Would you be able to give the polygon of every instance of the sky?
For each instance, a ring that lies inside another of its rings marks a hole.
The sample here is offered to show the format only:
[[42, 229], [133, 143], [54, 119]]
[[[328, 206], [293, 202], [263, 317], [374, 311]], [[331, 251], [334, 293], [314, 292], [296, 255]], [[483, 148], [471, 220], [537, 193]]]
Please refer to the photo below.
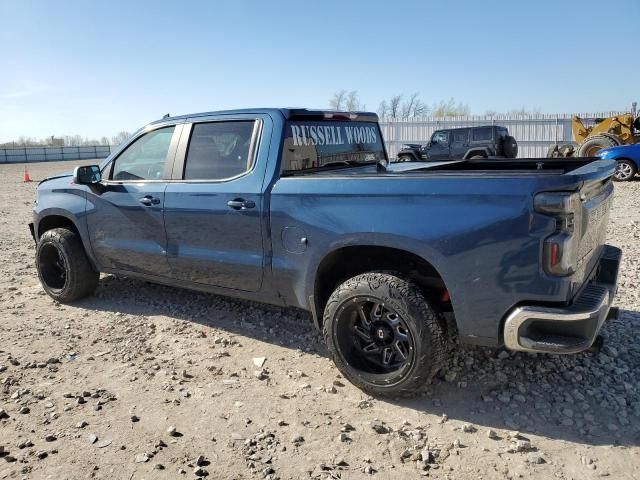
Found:
[[640, 0], [519, 1], [323, 0], [138, 1], [0, 0], [0, 143], [24, 136], [36, 138], [76, 134], [91, 138], [110, 137], [123, 130], [131, 132], [169, 112], [173, 115], [243, 107], [295, 107], [327, 108], [334, 91], [355, 89], [368, 110], [377, 110], [381, 101], [394, 95], [418, 92], [425, 103], [431, 104], [451, 98], [469, 105], [472, 113], [499, 112], [522, 108], [548, 113], [629, 110], [632, 101], [640, 101], [640, 61], [634, 57], [640, 25]]

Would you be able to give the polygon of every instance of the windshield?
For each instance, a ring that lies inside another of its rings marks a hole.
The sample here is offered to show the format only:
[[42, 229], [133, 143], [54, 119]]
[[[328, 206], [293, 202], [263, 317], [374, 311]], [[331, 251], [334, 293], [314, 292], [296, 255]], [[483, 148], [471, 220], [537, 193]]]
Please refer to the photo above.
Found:
[[386, 157], [378, 124], [369, 122], [329, 121], [320, 121], [314, 122], [306, 121], [304, 122], [288, 122], [286, 126], [284, 142], [282, 167], [283, 173], [294, 173], [329, 168], [337, 168], [347, 166], [356, 166], [361, 164], [386, 163]]

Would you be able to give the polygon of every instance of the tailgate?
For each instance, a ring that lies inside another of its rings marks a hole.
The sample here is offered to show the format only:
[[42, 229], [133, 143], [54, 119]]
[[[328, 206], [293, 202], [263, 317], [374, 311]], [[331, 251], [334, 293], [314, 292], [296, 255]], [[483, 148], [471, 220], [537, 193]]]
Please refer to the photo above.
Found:
[[574, 275], [574, 294], [591, 275], [602, 253], [606, 239], [609, 214], [612, 205], [614, 186], [612, 180], [612, 176], [615, 170], [615, 162], [607, 162], [595, 161], [571, 173], [583, 177], [583, 183], [580, 192], [580, 201], [576, 217], [576, 226], [575, 233], [578, 237], [576, 273]]

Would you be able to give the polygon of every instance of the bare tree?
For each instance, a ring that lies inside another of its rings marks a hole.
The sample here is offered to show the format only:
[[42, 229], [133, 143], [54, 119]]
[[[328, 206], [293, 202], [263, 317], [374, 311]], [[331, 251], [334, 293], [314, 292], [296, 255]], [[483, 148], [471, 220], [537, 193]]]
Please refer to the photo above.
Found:
[[0, 144], [0, 146], [20, 146], [24, 147], [39, 146], [80, 146], [109, 145], [113, 142], [119, 144], [127, 140], [130, 136], [129, 132], [123, 131], [110, 139], [104, 135], [99, 139], [84, 137], [80, 135], [69, 135], [57, 137], [53, 135], [39, 139], [36, 139], [32, 137], [22, 136], [15, 140]]
[[469, 115], [470, 111], [468, 105], [463, 103], [457, 102], [452, 98], [447, 102], [441, 101], [433, 106], [432, 110], [435, 117], [456, 116], [464, 116]]
[[332, 109], [339, 110], [341, 110], [346, 99], [347, 93], [348, 92], [344, 89], [334, 93], [333, 97], [330, 101], [330, 105]]
[[363, 104], [360, 103], [358, 93], [356, 90], [353, 90], [348, 93], [346, 97], [345, 104], [346, 110], [351, 111], [363, 110], [365, 108]]
[[82, 145], [83, 141], [83, 138], [79, 135], [75, 134], [77, 135], [69, 136], [65, 136], [64, 138], [64, 142], [65, 146], [78, 146]]
[[402, 118], [417, 117], [425, 115], [428, 111], [428, 107], [419, 97], [419, 92], [415, 92], [402, 104], [401, 112]]
[[406, 118], [410, 117], [411, 114], [413, 109], [414, 104], [418, 96], [418, 92], [414, 92], [416, 93], [411, 94], [403, 103], [401, 107], [401, 116], [402, 118]]
[[523, 116], [530, 116], [538, 114], [540, 114], [540, 109], [539, 107], [535, 107], [532, 109], [528, 109], [523, 106], [524, 107], [522, 107], [518, 109], [513, 109], [507, 112], [508, 115]]
[[120, 131], [116, 136], [112, 137], [112, 145], [119, 145], [126, 141], [130, 136], [130, 133], [125, 131]]
[[392, 119], [393, 118], [398, 118], [400, 113], [400, 106], [402, 98], [402, 95], [394, 95], [389, 101], [389, 113]]
[[378, 114], [380, 118], [380, 119], [384, 119], [388, 116], [389, 112], [389, 106], [386, 101], [387, 100], [383, 100], [380, 104], [378, 110]]
[[427, 115], [429, 111], [429, 107], [421, 100], [417, 99], [414, 105], [413, 110], [413, 116], [416, 117], [421, 117]]

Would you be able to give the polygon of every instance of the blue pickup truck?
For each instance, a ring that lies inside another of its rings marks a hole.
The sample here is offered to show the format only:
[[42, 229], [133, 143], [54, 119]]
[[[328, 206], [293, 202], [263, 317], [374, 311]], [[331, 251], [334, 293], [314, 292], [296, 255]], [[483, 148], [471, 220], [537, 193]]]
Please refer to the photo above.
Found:
[[621, 250], [604, 244], [613, 191], [614, 161], [587, 159], [493, 159], [389, 163], [376, 114], [295, 109], [252, 109], [187, 115], [159, 120], [141, 129], [100, 165], [78, 167], [72, 172], [41, 181], [30, 227], [36, 246], [36, 266], [43, 288], [55, 300], [66, 303], [92, 294], [103, 271], [175, 286], [308, 310], [324, 335], [329, 353], [342, 373], [353, 383], [372, 394], [409, 395], [439, 372], [455, 338], [460, 342], [532, 352], [575, 353], [591, 347], [604, 321], [612, 315]]

